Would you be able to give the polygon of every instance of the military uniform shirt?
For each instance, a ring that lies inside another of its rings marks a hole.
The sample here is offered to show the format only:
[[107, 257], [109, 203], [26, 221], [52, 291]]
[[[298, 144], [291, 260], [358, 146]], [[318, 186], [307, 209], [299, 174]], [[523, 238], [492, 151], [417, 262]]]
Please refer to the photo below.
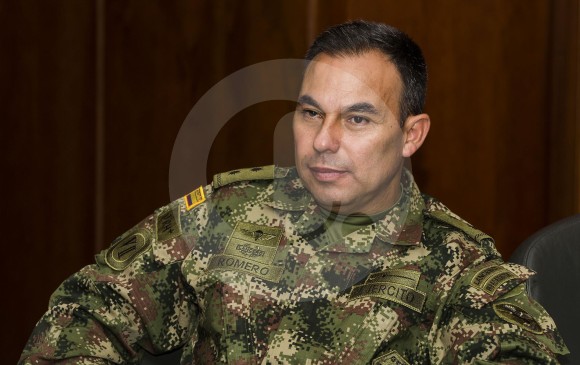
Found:
[[544, 309], [525, 294], [525, 280], [534, 273], [521, 266], [503, 262], [491, 238], [460, 219], [435, 199], [421, 194], [408, 171], [403, 173], [401, 198], [380, 220], [339, 237], [327, 233], [325, 216], [303, 185], [294, 168], [265, 167], [237, 170], [215, 176], [213, 183], [163, 207], [113, 242], [112, 246], [96, 256], [96, 264], [86, 267], [66, 280], [51, 297], [50, 308], [37, 325], [23, 353], [20, 364], [137, 364], [143, 350], [160, 354], [183, 346], [182, 364], [490, 364], [557, 364], [556, 355], [568, 352], [551, 319]]

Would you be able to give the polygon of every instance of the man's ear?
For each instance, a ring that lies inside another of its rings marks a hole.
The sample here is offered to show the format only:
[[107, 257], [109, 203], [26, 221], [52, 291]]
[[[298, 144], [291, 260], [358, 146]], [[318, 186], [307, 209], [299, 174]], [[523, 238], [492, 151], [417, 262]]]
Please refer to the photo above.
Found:
[[402, 153], [403, 157], [411, 157], [422, 145], [428, 133], [430, 126], [430, 117], [426, 114], [418, 114], [407, 118], [403, 126], [403, 132], [405, 140]]

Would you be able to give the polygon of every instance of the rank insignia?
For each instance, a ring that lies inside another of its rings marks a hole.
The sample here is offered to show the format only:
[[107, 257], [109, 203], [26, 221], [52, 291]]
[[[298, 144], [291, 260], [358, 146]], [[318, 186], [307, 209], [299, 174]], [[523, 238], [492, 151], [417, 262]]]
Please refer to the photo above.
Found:
[[206, 199], [203, 188], [201, 185], [199, 188], [193, 191], [185, 196], [184, 199], [186, 206], [186, 208], [188, 211], [200, 204], [204, 202]]
[[104, 258], [107, 265], [115, 270], [123, 270], [127, 267], [142, 253], [146, 252], [151, 246], [151, 240], [150, 233], [146, 230], [140, 229], [115, 243], [107, 250]]
[[248, 168], [232, 170], [227, 172], [221, 173], [214, 175], [212, 182], [213, 189], [216, 189], [227, 185], [233, 183], [243, 181], [258, 180], [262, 180], [273, 179], [275, 174], [273, 165], [269, 166]]

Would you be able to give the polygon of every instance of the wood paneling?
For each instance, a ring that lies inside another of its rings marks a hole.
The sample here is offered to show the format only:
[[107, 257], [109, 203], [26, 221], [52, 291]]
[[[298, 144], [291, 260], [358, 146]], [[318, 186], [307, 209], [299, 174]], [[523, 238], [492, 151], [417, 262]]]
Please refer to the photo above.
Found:
[[3, 362], [15, 363], [35, 323], [46, 309], [49, 296], [63, 279], [92, 260], [91, 244], [93, 232], [93, 225], [94, 75], [94, 20], [91, 2], [54, 1], [50, 2], [26, 1], [1, 1], [0, 7], [0, 90], [2, 131], [0, 135], [2, 176], [0, 181], [2, 196], [2, 226], [3, 252], [1, 256], [3, 283], [3, 296], [0, 320], [4, 327], [2, 332]]
[[575, 0], [554, 1], [552, 12], [552, 24], [550, 56], [549, 58], [550, 66], [551, 83], [549, 126], [549, 169], [548, 173], [549, 195], [549, 220], [553, 221], [573, 214], [580, 211], [580, 131], [579, 52], [579, 3]]

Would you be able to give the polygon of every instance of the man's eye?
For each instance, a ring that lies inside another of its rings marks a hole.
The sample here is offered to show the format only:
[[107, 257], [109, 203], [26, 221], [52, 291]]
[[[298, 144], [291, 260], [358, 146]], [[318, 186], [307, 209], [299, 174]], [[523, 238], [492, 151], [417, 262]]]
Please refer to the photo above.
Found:
[[363, 124], [368, 122], [369, 120], [367, 118], [360, 116], [354, 116], [350, 118], [351, 122], [358, 125], [359, 124]]
[[303, 115], [308, 118], [312, 118], [313, 119], [319, 117], [320, 114], [317, 112], [313, 110], [310, 110], [306, 109], [302, 111]]

